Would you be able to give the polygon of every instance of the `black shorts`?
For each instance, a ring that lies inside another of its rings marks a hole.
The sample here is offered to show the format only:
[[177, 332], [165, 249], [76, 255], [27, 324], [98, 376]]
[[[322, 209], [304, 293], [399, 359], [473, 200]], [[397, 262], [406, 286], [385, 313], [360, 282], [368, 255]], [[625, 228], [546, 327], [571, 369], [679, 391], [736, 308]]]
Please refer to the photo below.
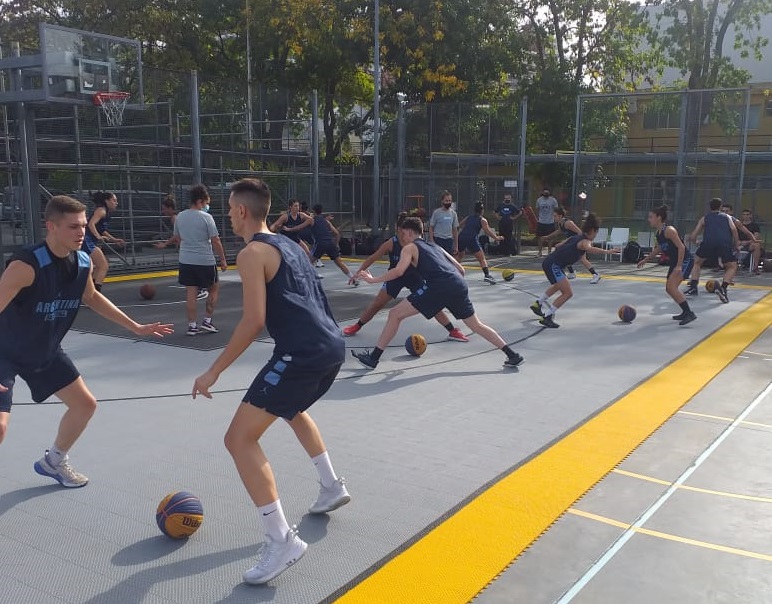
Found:
[[453, 254], [454, 250], [454, 240], [451, 238], [449, 239], [434, 237], [434, 242], [440, 247], [450, 254]]
[[285, 236], [293, 241], [297, 243], [300, 243], [301, 239], [300, 238], [300, 232], [298, 231], [290, 231], [292, 232], [285, 231], [281, 231], [281, 234]]
[[423, 285], [423, 281], [419, 276], [415, 275], [408, 277], [403, 275], [402, 277], [388, 281], [383, 284], [383, 288], [391, 298], [397, 298], [402, 289], [407, 288], [411, 293], [419, 289]]
[[218, 282], [218, 273], [216, 264], [207, 266], [203, 265], [179, 264], [179, 270], [178, 281], [180, 285], [202, 288], [210, 288], [213, 284]]
[[479, 240], [479, 236], [476, 234], [472, 236], [459, 236], [459, 242], [458, 251], [461, 253], [468, 252], [472, 254], [482, 251], [482, 248]]
[[560, 281], [567, 278], [566, 277], [562, 267], [557, 264], [553, 262], [548, 262], [545, 260], [542, 264], [542, 268], [546, 276], [551, 284], [556, 284]]
[[342, 364], [321, 368], [300, 368], [291, 362], [284, 361], [281, 357], [273, 356], [256, 377], [244, 397], [243, 402], [251, 404], [266, 411], [271, 414], [291, 421], [297, 414], [305, 411], [325, 394], [333, 384]]
[[735, 250], [733, 250], [731, 245], [713, 244], [707, 244], [703, 241], [697, 249], [696, 256], [702, 259], [710, 259], [718, 261], [719, 260], [724, 263], [732, 263], [737, 261]]
[[549, 235], [555, 231], [555, 223], [546, 224], [538, 222], [537, 221], [536, 236], [541, 237]]
[[319, 259], [327, 255], [333, 261], [340, 257], [341, 254], [338, 245], [333, 241], [329, 241], [327, 242], [318, 242], [313, 246], [311, 255], [315, 259]]
[[[685, 258], [683, 262], [681, 267], [682, 275], [683, 280], [689, 279], [692, 270], [694, 266], [694, 258], [690, 256]], [[675, 269], [677, 265], [677, 258], [676, 256], [675, 263], [671, 263], [667, 274], [667, 278], [669, 278]]]
[[469, 297], [467, 287], [443, 288], [431, 287], [425, 284], [406, 298], [413, 307], [417, 309], [427, 320], [433, 317], [441, 310], [446, 307], [458, 320], [464, 320], [474, 315], [475, 311]]
[[81, 247], [81, 251], [85, 252], [90, 256], [94, 250], [98, 248], [97, 242], [87, 233], [84, 237], [83, 242]]
[[76, 381], [81, 376], [72, 361], [60, 348], [56, 355], [43, 365], [33, 369], [26, 367], [19, 367], [9, 360], [0, 359], [0, 383], [9, 389], [5, 392], [0, 393], [0, 412], [11, 412], [13, 388], [17, 374], [26, 382], [31, 392], [32, 397], [35, 402], [42, 402], [60, 390]]

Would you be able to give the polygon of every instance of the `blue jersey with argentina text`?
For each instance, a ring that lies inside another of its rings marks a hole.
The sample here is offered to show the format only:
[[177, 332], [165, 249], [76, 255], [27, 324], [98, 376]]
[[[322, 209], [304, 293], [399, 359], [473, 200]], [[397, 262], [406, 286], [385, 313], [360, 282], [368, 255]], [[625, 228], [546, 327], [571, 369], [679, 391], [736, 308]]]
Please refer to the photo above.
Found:
[[586, 252], [578, 248], [578, 244], [585, 239], [590, 239], [583, 233], [577, 234], [565, 240], [565, 243], [556, 249], [544, 259], [544, 264], [554, 264], [562, 268], [577, 263]]
[[429, 287], [452, 287], [462, 288], [465, 292], [467, 289], [465, 280], [448, 257], [442, 248], [435, 244], [427, 242], [421, 239], [417, 239], [413, 242], [418, 248], [419, 252], [416, 270]]
[[482, 226], [482, 216], [479, 214], [471, 214], [464, 220], [464, 225], [458, 237], [470, 238], [478, 236]]
[[704, 243], [711, 245], [731, 247], [733, 242], [733, 238], [730, 225], [730, 218], [726, 214], [719, 212], [710, 212], [704, 216]]
[[325, 216], [323, 215], [314, 215], [313, 222], [311, 228], [314, 238], [317, 243], [325, 243], [333, 241], [333, 234], [329, 224]]
[[251, 240], [271, 245], [279, 251], [281, 258], [279, 269], [271, 281], [266, 284], [266, 327], [275, 344], [274, 355], [303, 368], [317, 369], [330, 367], [342, 363], [345, 357], [345, 343], [340, 330], [333, 316], [319, 279], [304, 250], [289, 239], [275, 234], [257, 233]]
[[[656, 240], [661, 252], [667, 256], [671, 264], [673, 265], [677, 264], [678, 258], [678, 250], [669, 239], [666, 239], [665, 232], [669, 225], [665, 224], [656, 232]], [[688, 248], [685, 248], [684, 258], [684, 262], [688, 261], [691, 255]]]
[[0, 357], [21, 368], [35, 369], [43, 366], [57, 354], [62, 340], [70, 328], [78, 312], [89, 275], [91, 264], [88, 255], [81, 251], [73, 252], [66, 258], [56, 257], [44, 242], [36, 245], [24, 248], [12, 256], [9, 262], [20, 261], [32, 266], [35, 272], [34, 283], [21, 290], [0, 315]]

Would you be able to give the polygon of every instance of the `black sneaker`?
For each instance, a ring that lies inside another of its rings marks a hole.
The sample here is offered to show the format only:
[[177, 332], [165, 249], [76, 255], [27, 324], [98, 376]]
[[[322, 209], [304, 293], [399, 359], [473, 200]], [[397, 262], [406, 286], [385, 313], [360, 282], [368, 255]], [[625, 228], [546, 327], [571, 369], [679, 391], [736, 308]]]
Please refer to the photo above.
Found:
[[683, 312], [681, 314], [675, 315], [671, 317], [673, 320], [680, 321], [684, 319], [687, 313]]
[[550, 315], [541, 319], [539, 322], [542, 326], [550, 328], [558, 328], [559, 324], [555, 323], [551, 315]]
[[541, 305], [538, 301], [536, 301], [529, 307], [537, 316], [544, 317], [544, 314]]
[[524, 358], [520, 355], [518, 353], [514, 353], [513, 356], [507, 358], [504, 362], [504, 367], [516, 367], [523, 362]]
[[689, 296], [697, 297], [699, 292], [698, 291], [698, 287], [695, 285], [689, 285], [686, 290], [683, 291], [684, 295]]
[[377, 360], [373, 359], [369, 351], [365, 351], [358, 353], [353, 350], [351, 352], [353, 357], [357, 359], [363, 366], [369, 369], [375, 369], [378, 364]]
[[722, 303], [728, 303], [729, 301], [727, 288], [723, 287], [724, 286], [720, 286], [715, 289], [715, 292], [719, 298]]
[[691, 311], [687, 313], [684, 313], [684, 317], [680, 320], [679, 325], [679, 326], [683, 326], [688, 324], [692, 322], [697, 319], [697, 317], [695, 313]]

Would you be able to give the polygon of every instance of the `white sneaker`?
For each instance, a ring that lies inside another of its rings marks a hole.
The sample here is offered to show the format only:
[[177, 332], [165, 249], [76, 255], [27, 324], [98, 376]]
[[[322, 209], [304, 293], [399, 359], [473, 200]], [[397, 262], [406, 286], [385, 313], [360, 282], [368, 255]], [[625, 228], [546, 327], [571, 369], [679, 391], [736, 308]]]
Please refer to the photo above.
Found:
[[576, 273], [574, 272], [568, 272], [567, 274], [567, 278], [570, 280], [576, 279]]
[[590, 282], [592, 284], [596, 284], [600, 282], [602, 277], [600, 276], [602, 275], [595, 273], [597, 274], [594, 274]]
[[486, 277], [485, 275], [483, 281], [491, 285], [497, 284], [496, 283], [496, 281], [494, 277], [490, 275], [487, 275]]
[[335, 510], [345, 505], [350, 502], [351, 498], [346, 488], [344, 478], [338, 478], [332, 486], [328, 487], [320, 486], [320, 490], [319, 495], [316, 501], [309, 509], [309, 513], [314, 514], [324, 514]]
[[207, 299], [209, 295], [209, 293], [207, 289], [199, 289], [197, 293], [197, 300], [199, 301]]
[[274, 541], [270, 536], [266, 536], [266, 543], [261, 551], [258, 563], [243, 574], [243, 579], [247, 584], [258, 585], [264, 584], [279, 575], [302, 558], [309, 545], [299, 538], [296, 527], [292, 526], [283, 541]]
[[323, 279], [324, 277], [325, 276], [317, 272], [317, 276], [319, 279]]
[[214, 326], [212, 322], [204, 320], [201, 324], [199, 328], [202, 331], [210, 333], [218, 333], [218, 329]]
[[315, 263], [314, 266], [317, 268], [322, 268], [325, 266], [319, 258]]
[[63, 486], [67, 488], [78, 488], [86, 486], [89, 480], [86, 476], [77, 472], [69, 465], [68, 456], [65, 456], [61, 463], [57, 466], [52, 465], [49, 460], [49, 451], [46, 450], [43, 458], [34, 463], [34, 470], [39, 474], [53, 479], [57, 481]]

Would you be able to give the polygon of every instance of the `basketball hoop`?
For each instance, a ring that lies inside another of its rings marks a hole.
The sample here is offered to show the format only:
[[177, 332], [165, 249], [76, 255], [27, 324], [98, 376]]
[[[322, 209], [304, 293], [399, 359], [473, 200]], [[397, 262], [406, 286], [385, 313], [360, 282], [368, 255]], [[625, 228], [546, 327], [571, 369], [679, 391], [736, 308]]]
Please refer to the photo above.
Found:
[[101, 109], [109, 126], [120, 126], [122, 122], [124, 110], [130, 95], [128, 92], [111, 91], [101, 91], [93, 94], [93, 104]]

